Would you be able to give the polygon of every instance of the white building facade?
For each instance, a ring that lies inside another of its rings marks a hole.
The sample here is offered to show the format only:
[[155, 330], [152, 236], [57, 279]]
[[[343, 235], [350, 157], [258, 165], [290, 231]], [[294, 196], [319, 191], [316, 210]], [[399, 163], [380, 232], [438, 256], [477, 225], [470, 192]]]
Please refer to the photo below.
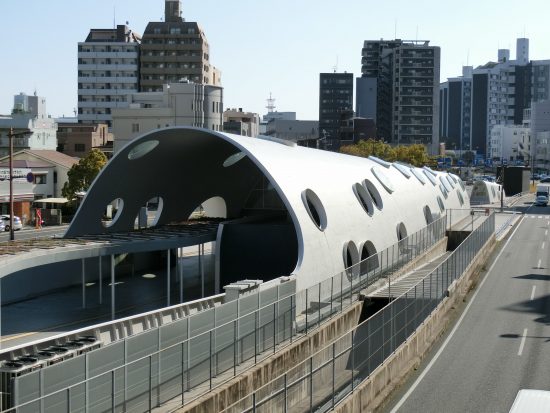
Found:
[[531, 132], [530, 128], [518, 125], [498, 125], [491, 128], [490, 149], [490, 155], [494, 162], [501, 162], [505, 164], [509, 164], [528, 161], [531, 155]]
[[78, 42], [78, 122], [83, 123], [107, 123], [111, 128], [112, 124], [112, 109], [116, 108], [127, 107], [126, 95], [138, 92], [139, 74], [139, 49], [140, 37], [124, 25], [118, 25], [116, 29], [92, 29], [85, 42]]
[[11, 116], [0, 118], [0, 157], [8, 155], [9, 151], [9, 140], [8, 135], [12, 129], [17, 136], [13, 137], [13, 147], [14, 151], [29, 149], [48, 150], [55, 150], [57, 146], [57, 124], [54, 119], [47, 115], [45, 98], [37, 96], [29, 96], [22, 93], [14, 97], [14, 108]]
[[176, 126], [192, 126], [219, 131], [223, 130], [223, 88], [219, 86], [183, 82], [179, 83], [164, 84], [162, 92], [144, 92], [132, 94], [127, 97], [128, 108], [113, 109], [114, 152], [117, 152], [133, 139], [147, 132], [157, 129]]

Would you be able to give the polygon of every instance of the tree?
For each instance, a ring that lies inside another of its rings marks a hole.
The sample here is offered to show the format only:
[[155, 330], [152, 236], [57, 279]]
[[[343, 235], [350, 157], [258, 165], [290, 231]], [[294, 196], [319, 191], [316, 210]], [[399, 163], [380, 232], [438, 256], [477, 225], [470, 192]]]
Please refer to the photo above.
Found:
[[392, 146], [379, 140], [370, 139], [366, 141], [362, 140], [356, 144], [343, 146], [340, 151], [344, 153], [357, 156], [366, 157], [373, 155], [389, 162], [400, 161], [416, 166], [430, 165], [434, 165], [434, 160], [428, 155], [424, 146], [420, 144]]
[[64, 185], [62, 189], [62, 195], [70, 201], [75, 201], [78, 192], [86, 192], [97, 175], [107, 162], [106, 156], [99, 149], [92, 149], [86, 157], [80, 159], [78, 163], [73, 165], [68, 172], [68, 180]]

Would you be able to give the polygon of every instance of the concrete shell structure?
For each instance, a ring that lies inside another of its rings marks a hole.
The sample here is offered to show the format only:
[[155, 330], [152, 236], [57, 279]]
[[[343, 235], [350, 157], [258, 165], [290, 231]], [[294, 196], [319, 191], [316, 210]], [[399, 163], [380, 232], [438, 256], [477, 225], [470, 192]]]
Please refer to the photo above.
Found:
[[[178, 127], [152, 131], [132, 141], [114, 157], [95, 180], [67, 232], [67, 237], [88, 234], [131, 230], [141, 207], [150, 199], [157, 196], [162, 198], [162, 210], [156, 220], [159, 225], [187, 219], [196, 208], [207, 200], [209, 205], [223, 198], [224, 203], [218, 203], [218, 214], [227, 217], [228, 224], [220, 224], [215, 254], [219, 256], [218, 285], [225, 285], [239, 278], [271, 279], [290, 274], [296, 275], [299, 289], [310, 286], [343, 270], [346, 264], [346, 249], [351, 246], [353, 263], [358, 261], [365, 244], [369, 255], [392, 245], [405, 236], [419, 230], [450, 208], [469, 208], [469, 199], [462, 181], [455, 175], [410, 166], [301, 147], [282, 141], [245, 137], [195, 128]], [[110, 227], [105, 227], [102, 220], [106, 205], [117, 199], [123, 200]]]
[[481, 180], [474, 183], [472, 190], [471, 200], [472, 204], [486, 204], [501, 203], [501, 185], [491, 182]]

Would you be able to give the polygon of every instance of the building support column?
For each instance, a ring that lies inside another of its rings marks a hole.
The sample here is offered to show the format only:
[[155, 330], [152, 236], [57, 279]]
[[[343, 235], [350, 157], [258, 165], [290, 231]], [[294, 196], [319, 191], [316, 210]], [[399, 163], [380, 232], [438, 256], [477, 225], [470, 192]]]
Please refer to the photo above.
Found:
[[85, 260], [83, 257], [81, 260], [81, 268], [82, 288], [82, 308], [85, 309], [86, 307], [86, 286], [85, 267]]
[[178, 248], [178, 264], [180, 288], [180, 303], [183, 303], [183, 254], [183, 250], [182, 248]]
[[115, 318], [115, 303], [116, 305], [115, 298], [115, 257], [113, 253], [111, 256], [111, 317], [113, 321]]
[[99, 287], [99, 303], [101, 306], [102, 302], [102, 257], [100, 254], [99, 259], [99, 275], [98, 279]]
[[169, 248], [167, 251], [167, 267], [166, 271], [167, 291], [167, 306], [170, 306], [170, 259], [171, 251]]

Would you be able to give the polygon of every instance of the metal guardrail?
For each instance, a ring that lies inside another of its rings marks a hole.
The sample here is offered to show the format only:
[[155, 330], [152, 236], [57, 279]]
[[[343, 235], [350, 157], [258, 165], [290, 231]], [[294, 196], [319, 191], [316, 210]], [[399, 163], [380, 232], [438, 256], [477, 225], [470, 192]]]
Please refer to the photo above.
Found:
[[376, 368], [402, 344], [406, 341], [447, 296], [446, 292], [451, 284], [464, 273], [471, 263], [473, 259], [494, 233], [496, 215], [492, 214], [462, 242], [448, 258], [411, 289], [368, 318], [349, 332], [293, 368], [222, 411], [223, 413], [244, 412], [286, 412], [294, 410], [324, 412], [333, 409], [337, 403], [353, 392], [358, 385], [372, 374]]
[[[150, 410], [179, 395], [182, 404], [190, 402], [188, 391], [195, 390], [193, 400], [251, 367], [248, 363], [243, 367], [243, 362], [253, 360], [255, 364], [268, 357], [283, 345], [291, 344], [295, 338], [307, 333], [323, 321], [343, 311], [354, 303], [354, 293], [395, 272], [433, 246], [445, 236], [445, 215], [392, 246], [369, 257], [340, 273], [309, 288], [283, 298], [242, 316], [186, 339], [126, 362], [121, 365], [91, 376], [86, 373], [84, 378], [68, 386], [62, 386], [46, 394], [22, 394], [22, 386], [30, 381], [29, 375], [35, 375], [38, 382], [44, 383], [44, 373], [53, 368], [60, 370], [61, 366], [51, 366], [23, 376], [11, 378], [12, 395], [17, 406], [11, 405], [1, 412], [62, 412], [85, 408], [91, 411], [107, 409], [137, 412]], [[94, 351], [81, 356], [83, 366], [87, 366]], [[229, 372], [229, 378], [217, 379], [223, 372]]]

